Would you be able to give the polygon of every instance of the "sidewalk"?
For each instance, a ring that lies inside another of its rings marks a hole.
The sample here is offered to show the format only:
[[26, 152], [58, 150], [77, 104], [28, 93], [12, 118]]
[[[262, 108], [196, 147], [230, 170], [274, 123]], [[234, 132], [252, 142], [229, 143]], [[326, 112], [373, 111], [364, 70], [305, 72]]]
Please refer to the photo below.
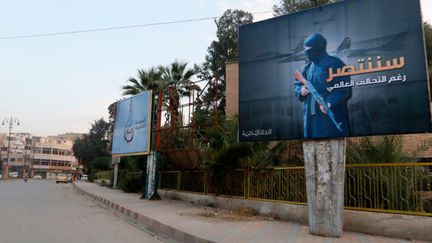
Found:
[[171, 241], [186, 242], [307, 242], [322, 243], [341, 242], [408, 242], [404, 240], [388, 238], [351, 232], [345, 232], [341, 238], [329, 238], [313, 236], [308, 233], [308, 227], [303, 225], [284, 221], [273, 220], [267, 217], [220, 217], [210, 209], [203, 207], [180, 201], [172, 200], [150, 201], [141, 199], [139, 194], [124, 193], [119, 190], [114, 190], [91, 183], [76, 181], [73, 187], [80, 193], [88, 196], [102, 206], [116, 214], [127, 219], [164, 239]]

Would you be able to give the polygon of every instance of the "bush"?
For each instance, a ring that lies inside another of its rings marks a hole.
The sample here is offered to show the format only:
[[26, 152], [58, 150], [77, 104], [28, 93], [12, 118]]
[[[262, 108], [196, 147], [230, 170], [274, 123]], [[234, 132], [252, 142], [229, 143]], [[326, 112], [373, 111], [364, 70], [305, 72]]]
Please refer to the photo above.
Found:
[[141, 192], [144, 186], [143, 183], [143, 177], [141, 173], [124, 173], [119, 179], [119, 188], [126, 192], [135, 192], [133, 193]]

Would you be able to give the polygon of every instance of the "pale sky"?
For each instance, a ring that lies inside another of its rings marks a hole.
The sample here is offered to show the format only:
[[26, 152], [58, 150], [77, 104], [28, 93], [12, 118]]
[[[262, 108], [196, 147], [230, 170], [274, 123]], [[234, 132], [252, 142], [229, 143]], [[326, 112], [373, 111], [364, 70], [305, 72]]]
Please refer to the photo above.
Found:
[[[19, 118], [21, 126], [14, 126], [13, 132], [29, 132], [35, 135], [44, 136], [70, 132], [87, 133], [93, 121], [102, 117], [108, 118], [107, 106], [121, 98], [121, 86], [126, 84], [129, 77], [136, 77], [136, 70], [159, 65], [167, 65], [176, 59], [186, 61], [192, 66], [203, 62], [209, 45], [215, 38], [216, 27], [213, 20], [119, 30], [78, 34], [18, 39], [1, 39], [5, 37], [135, 25], [219, 16], [227, 9], [241, 9], [250, 12], [272, 11], [272, 6], [280, 0], [227, 0], [211, 1], [207, 0], [159, 1], [125, 0], [81, 0], [69, 1], [47, 0], [15, 0], [0, 2], [0, 123], [4, 118], [13, 116]], [[432, 0], [422, 0], [423, 19], [432, 23]], [[254, 15], [255, 20], [270, 18], [272, 13]], [[7, 132], [8, 128], [0, 125], [0, 132]]]

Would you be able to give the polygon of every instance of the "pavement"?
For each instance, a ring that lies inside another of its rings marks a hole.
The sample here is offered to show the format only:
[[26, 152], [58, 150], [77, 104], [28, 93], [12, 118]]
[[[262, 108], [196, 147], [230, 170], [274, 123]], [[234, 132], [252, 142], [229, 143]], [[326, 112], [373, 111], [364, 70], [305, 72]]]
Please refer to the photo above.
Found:
[[311, 235], [307, 226], [285, 221], [276, 220], [270, 217], [265, 217], [250, 215], [239, 212], [225, 211], [176, 200], [166, 200], [152, 201], [140, 199], [140, 194], [126, 193], [88, 182], [76, 181], [74, 185], [75, 190], [93, 200], [101, 206], [143, 230], [152, 232], [158, 236], [164, 241], [171, 242], [264, 242], [311, 242], [315, 243], [352, 242], [412, 242], [407, 240], [383, 237], [345, 231], [340, 238], [328, 238]]

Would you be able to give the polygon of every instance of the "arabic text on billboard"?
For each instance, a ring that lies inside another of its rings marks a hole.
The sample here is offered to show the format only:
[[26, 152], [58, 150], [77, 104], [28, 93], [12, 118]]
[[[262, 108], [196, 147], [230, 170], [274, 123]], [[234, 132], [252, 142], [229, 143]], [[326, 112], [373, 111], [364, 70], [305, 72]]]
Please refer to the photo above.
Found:
[[324, 6], [247, 25], [240, 26], [239, 45], [239, 141], [245, 141], [308, 139], [429, 132], [431, 128], [428, 87], [419, 0], [346, 0], [341, 2]]

